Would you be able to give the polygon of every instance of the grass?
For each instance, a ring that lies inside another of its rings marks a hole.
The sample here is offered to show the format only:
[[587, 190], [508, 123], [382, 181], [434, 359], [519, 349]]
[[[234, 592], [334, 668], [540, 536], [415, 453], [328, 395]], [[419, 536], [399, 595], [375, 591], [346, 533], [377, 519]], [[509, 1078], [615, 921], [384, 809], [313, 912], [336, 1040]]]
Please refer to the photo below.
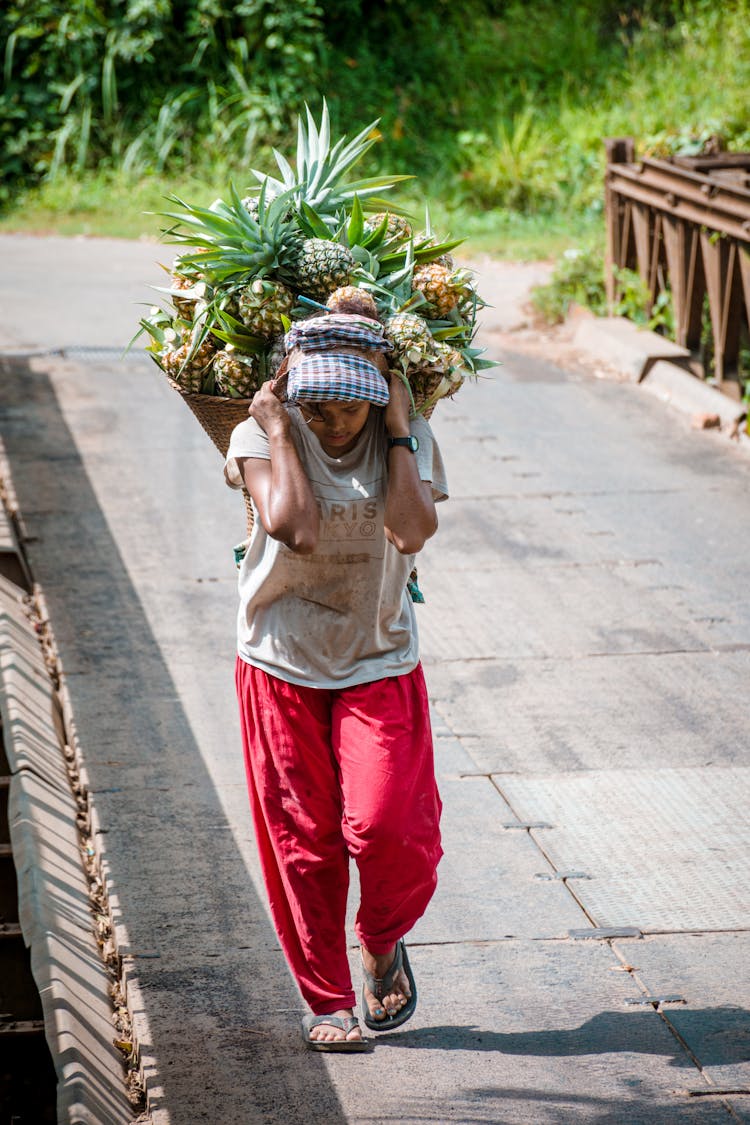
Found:
[[213, 177], [191, 177], [178, 183], [165, 177], [147, 176], [137, 179], [101, 172], [82, 177], [64, 173], [24, 195], [12, 211], [0, 220], [0, 233], [48, 234], [158, 240], [164, 222], [154, 213], [169, 208], [167, 194], [178, 191], [186, 198], [209, 202], [226, 188], [226, 184], [217, 174]]
[[[0, 233], [101, 237], [159, 241], [163, 222], [157, 213], [169, 207], [166, 196], [176, 192], [189, 201], [205, 203], [226, 192], [229, 172], [176, 180], [163, 176], [146, 176], [134, 179], [101, 172], [82, 178], [64, 173], [22, 197], [13, 211], [0, 219]], [[499, 208], [479, 211], [466, 205], [449, 206], [443, 201], [416, 197], [405, 202], [419, 218], [428, 204], [433, 227], [444, 237], [465, 237], [460, 256], [470, 257], [484, 254], [509, 260], [524, 261], [554, 258], [570, 247], [590, 243], [598, 238], [602, 221], [596, 209], [581, 213], [525, 214]]]
[[[439, 236], [464, 236], [463, 255], [485, 254], [513, 260], [556, 259], [567, 249], [602, 246], [603, 136], [634, 135], [639, 155], [697, 151], [711, 135], [718, 134], [732, 150], [750, 149], [746, 83], [750, 54], [750, 0], [733, 0], [722, 6], [706, 0], [684, 0], [674, 6], [675, 20], [662, 26], [649, 16], [650, 4], [641, 5], [617, 50], [617, 30], [608, 30], [595, 39], [603, 52], [588, 69], [561, 73], [558, 34], [571, 21], [548, 0], [539, 0], [533, 7], [510, 1], [498, 26], [505, 37], [504, 65], [515, 58], [520, 78], [509, 91], [500, 85], [492, 98], [483, 86], [481, 119], [461, 118], [436, 141], [425, 136], [423, 143], [432, 145], [419, 186], [429, 190], [432, 224]], [[206, 203], [225, 192], [236, 171], [227, 161], [210, 164], [207, 153], [227, 151], [225, 145], [202, 143], [204, 167], [189, 174], [130, 174], [113, 171], [62, 172], [20, 197], [0, 220], [0, 230], [158, 240], [162, 222], [154, 214], [167, 206], [165, 196], [173, 191], [192, 202]], [[411, 163], [415, 150], [389, 149], [386, 142], [381, 159], [387, 164]], [[256, 166], [272, 169], [272, 163], [254, 151], [252, 159]], [[589, 8], [583, 3], [569, 6], [580, 20]], [[536, 16], [534, 36], [529, 37], [528, 14]], [[413, 210], [420, 216], [425, 202], [415, 197]], [[411, 171], [411, 167], [391, 167], [390, 171]], [[587, 32], [585, 19], [577, 33]]]
[[557, 259], [566, 249], [603, 241], [603, 225], [600, 215], [574, 213], [568, 214], [522, 214], [497, 209], [478, 216], [474, 213], [455, 211], [446, 228], [464, 235], [466, 240], [457, 253], [470, 257], [484, 254], [506, 260], [519, 262]]

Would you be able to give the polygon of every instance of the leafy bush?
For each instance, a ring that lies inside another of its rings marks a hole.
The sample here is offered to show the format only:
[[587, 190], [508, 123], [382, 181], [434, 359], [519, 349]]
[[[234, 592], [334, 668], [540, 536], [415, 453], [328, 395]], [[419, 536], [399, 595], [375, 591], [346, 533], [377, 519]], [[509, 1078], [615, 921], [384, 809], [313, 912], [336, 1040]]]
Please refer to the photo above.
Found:
[[483, 230], [513, 228], [514, 218], [543, 216], [558, 229], [568, 220], [572, 239], [602, 211], [603, 136], [635, 135], [640, 153], [694, 151], [716, 134], [731, 148], [750, 148], [746, 79], [750, 48], [750, 0], [644, 0], [636, 6], [612, 0], [465, 0], [441, 0], [419, 7], [402, 0], [186, 0], [86, 0], [71, 6], [55, 0], [8, 0], [0, 12], [0, 36], [6, 43], [0, 105], [0, 206], [9, 204], [20, 188], [66, 172], [90, 177], [106, 170], [139, 181], [144, 177], [239, 178], [253, 164], [263, 163], [267, 146], [288, 147], [290, 129], [305, 101], [316, 112], [325, 93], [335, 127], [346, 132], [380, 117], [381, 144], [368, 155], [367, 175], [383, 170], [416, 173], [432, 195]]
[[483, 132], [458, 134], [459, 150], [465, 151], [466, 167], [461, 176], [459, 194], [462, 202], [488, 209], [503, 207], [521, 212], [539, 210], [559, 197], [558, 185], [553, 166], [556, 154], [551, 133], [540, 123], [531, 106], [527, 105], [513, 119], [510, 125], [500, 122], [492, 135]]
[[585, 307], [596, 315], [603, 316], [609, 315], [626, 317], [641, 327], [659, 331], [674, 338], [674, 324], [670, 290], [662, 289], [652, 304], [648, 287], [639, 274], [633, 270], [615, 267], [616, 298], [610, 307], [606, 297], [604, 261], [601, 251], [595, 248], [582, 249], [570, 248], [559, 259], [548, 283], [533, 288], [531, 298], [533, 306], [545, 321], [552, 324], [564, 322], [573, 303]]
[[163, 168], [167, 159], [186, 166], [199, 148], [239, 138], [238, 150], [247, 151], [246, 137], [260, 131], [271, 137], [287, 128], [289, 103], [300, 104], [317, 77], [322, 37], [322, 10], [313, 0], [188, 0], [93, 0], [68, 7], [55, 0], [13, 0], [0, 16], [0, 37], [6, 42], [3, 91], [0, 96], [3, 190], [6, 200], [15, 181], [42, 174], [54, 176], [63, 166], [80, 170], [108, 159], [144, 170]]
[[598, 249], [570, 249], [565, 251], [555, 266], [549, 282], [532, 288], [531, 303], [545, 321], [552, 324], [562, 322], [566, 317], [572, 305], [577, 304], [588, 308], [597, 315], [606, 315], [608, 311], [605, 292], [603, 256]]

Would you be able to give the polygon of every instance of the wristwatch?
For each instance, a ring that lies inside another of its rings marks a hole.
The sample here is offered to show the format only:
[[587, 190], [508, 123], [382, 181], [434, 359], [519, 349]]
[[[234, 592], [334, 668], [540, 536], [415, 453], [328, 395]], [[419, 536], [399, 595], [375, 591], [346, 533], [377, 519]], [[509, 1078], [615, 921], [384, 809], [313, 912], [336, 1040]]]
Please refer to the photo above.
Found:
[[417, 438], [413, 435], [402, 437], [388, 437], [388, 448], [390, 449], [396, 446], [403, 446], [409, 449], [412, 453], [416, 453], [419, 448], [419, 443]]

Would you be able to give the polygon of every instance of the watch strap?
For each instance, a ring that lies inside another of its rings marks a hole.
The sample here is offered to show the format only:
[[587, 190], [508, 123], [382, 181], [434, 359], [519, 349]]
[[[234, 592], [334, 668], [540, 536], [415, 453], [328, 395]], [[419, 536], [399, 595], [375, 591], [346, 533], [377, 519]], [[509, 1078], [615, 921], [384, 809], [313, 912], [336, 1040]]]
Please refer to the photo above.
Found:
[[395, 446], [402, 446], [408, 448], [411, 452], [416, 453], [418, 447], [418, 440], [412, 435], [401, 437], [388, 437], [388, 449], [392, 448]]

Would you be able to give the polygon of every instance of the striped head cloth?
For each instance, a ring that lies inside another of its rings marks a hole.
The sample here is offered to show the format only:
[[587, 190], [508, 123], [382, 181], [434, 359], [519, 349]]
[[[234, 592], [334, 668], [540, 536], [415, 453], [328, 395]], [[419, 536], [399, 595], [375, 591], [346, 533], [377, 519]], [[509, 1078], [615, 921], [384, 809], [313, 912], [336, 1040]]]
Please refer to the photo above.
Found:
[[384, 336], [384, 324], [370, 318], [351, 314], [332, 313], [326, 316], [318, 316], [295, 323], [284, 337], [286, 351], [290, 352], [296, 347], [305, 352], [326, 352], [342, 346], [385, 352], [392, 350], [392, 344]]
[[375, 365], [363, 357], [346, 353], [323, 352], [318, 354], [305, 355], [288, 370], [286, 393], [287, 401], [368, 401], [377, 406], [385, 406], [389, 400], [389, 383]]

